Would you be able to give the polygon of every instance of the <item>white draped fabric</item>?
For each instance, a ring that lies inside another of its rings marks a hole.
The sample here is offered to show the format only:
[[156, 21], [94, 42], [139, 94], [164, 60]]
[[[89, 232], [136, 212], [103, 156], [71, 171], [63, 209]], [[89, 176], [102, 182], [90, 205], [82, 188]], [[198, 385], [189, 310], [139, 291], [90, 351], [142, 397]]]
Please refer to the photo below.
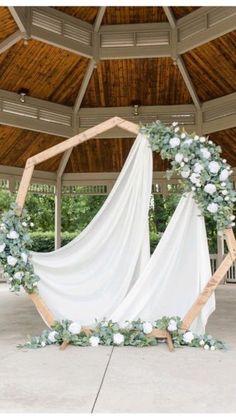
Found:
[[32, 260], [35, 272], [41, 279], [38, 286], [40, 295], [56, 319], [71, 319], [85, 325], [93, 324], [95, 318], [110, 317], [113, 311], [117, 308], [139, 276], [150, 257], [149, 242], [148, 216], [152, 179], [152, 153], [146, 138], [139, 133], [117, 181], [103, 206], [92, 221], [78, 237], [62, 248], [50, 253], [38, 253], [32, 252]]
[[[211, 270], [205, 223], [195, 202], [192, 197], [191, 192], [182, 197], [155, 251], [146, 267], [138, 280], [133, 287], [131, 291], [117, 308], [111, 317], [115, 321], [133, 320], [139, 318], [151, 321], [161, 318], [163, 316], [179, 316], [183, 318], [208, 281], [211, 276]], [[199, 334], [203, 333], [208, 318], [215, 308], [215, 299], [214, 294], [208, 301], [197, 318], [191, 326], [191, 330]]]
[[[32, 253], [32, 260], [36, 274], [40, 275], [39, 292], [48, 307], [57, 320], [70, 319], [84, 325], [93, 325], [95, 319], [101, 320], [105, 317], [119, 322], [140, 318], [147, 321], [153, 321], [165, 315], [170, 316], [177, 315], [183, 318], [211, 276], [210, 260], [204, 221], [191, 194], [182, 197], [172, 218], [151, 259], [149, 250], [148, 214], [152, 180], [152, 154], [147, 139], [139, 133], [114, 187], [101, 209], [84, 231], [74, 240], [59, 250], [49, 253]], [[214, 296], [212, 296], [192, 326], [192, 330], [197, 333], [203, 333], [208, 317], [215, 308]]]

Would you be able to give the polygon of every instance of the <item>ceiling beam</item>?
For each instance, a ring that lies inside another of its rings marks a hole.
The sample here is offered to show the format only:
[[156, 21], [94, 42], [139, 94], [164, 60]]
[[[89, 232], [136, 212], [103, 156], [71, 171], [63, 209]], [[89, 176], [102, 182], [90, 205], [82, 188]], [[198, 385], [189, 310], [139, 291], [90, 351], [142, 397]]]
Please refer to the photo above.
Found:
[[25, 40], [29, 39], [30, 35], [31, 17], [31, 8], [29, 7], [25, 7], [19, 6], [21, 7], [16, 7], [10, 6], [8, 8], [14, 20], [17, 25], [20, 32], [21, 32], [22, 36]]
[[22, 39], [22, 34], [18, 29], [16, 32], [9, 36], [0, 43], [0, 54], [1, 54], [7, 50], [15, 44], [20, 40]]
[[[73, 136], [73, 108], [26, 96], [25, 103], [21, 103], [18, 94], [0, 89], [0, 124], [13, 126], [21, 128], [50, 134], [67, 138]], [[79, 133], [115, 115], [120, 117], [137, 123], [141, 122], [146, 123], [159, 119], [168, 124], [177, 121], [186, 127], [186, 130], [190, 132], [195, 130], [197, 121], [196, 112], [196, 106], [191, 105], [140, 106], [138, 116], [133, 116], [133, 109], [131, 106], [121, 107], [80, 108], [77, 114]], [[224, 129], [236, 127], [236, 92], [223, 97], [205, 102], [202, 105], [203, 130], [204, 134]], [[115, 138], [116, 135], [121, 138], [125, 138], [125, 134], [123, 130], [117, 130], [114, 135], [108, 132], [104, 138]]]

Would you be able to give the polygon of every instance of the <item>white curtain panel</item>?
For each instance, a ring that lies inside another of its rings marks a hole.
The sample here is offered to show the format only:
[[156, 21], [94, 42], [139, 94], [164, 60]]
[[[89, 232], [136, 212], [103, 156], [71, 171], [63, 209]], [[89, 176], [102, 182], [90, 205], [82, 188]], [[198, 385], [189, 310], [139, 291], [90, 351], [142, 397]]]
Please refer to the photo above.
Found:
[[68, 319], [79, 322], [84, 325], [92, 325], [95, 319], [109, 318], [114, 311], [118, 307], [141, 274], [150, 257], [149, 242], [148, 215], [152, 181], [152, 152], [145, 136], [139, 134], [136, 139], [117, 181], [103, 206], [92, 221], [78, 237], [62, 248], [50, 253], [38, 253], [32, 252], [32, 260], [36, 274], [40, 275], [39, 292], [46, 304], [57, 320]]
[[[211, 270], [209, 253], [204, 219], [201, 214], [190, 192], [182, 197], [156, 249], [149, 262], [130, 292], [123, 301], [117, 308], [111, 316], [114, 321], [134, 320], [139, 318], [151, 321], [158, 319], [165, 315], [170, 316], [177, 315], [183, 318], [211, 276]], [[196, 320], [192, 323], [191, 330], [194, 332], [200, 334], [204, 332], [206, 323], [209, 316], [215, 309], [215, 297], [212, 295]]]

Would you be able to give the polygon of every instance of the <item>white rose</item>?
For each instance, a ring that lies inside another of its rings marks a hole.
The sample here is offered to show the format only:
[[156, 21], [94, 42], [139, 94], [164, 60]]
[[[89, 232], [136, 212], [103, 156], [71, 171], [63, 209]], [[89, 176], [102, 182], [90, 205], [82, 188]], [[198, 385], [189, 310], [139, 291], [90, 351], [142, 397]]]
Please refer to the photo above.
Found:
[[23, 227], [27, 227], [27, 223], [24, 221], [23, 220], [22, 225]]
[[178, 137], [174, 137], [170, 139], [170, 144], [171, 148], [173, 148], [178, 147], [180, 143], [180, 139]]
[[14, 276], [15, 279], [20, 280], [23, 278], [24, 274], [24, 272], [20, 271], [19, 271], [15, 273]]
[[215, 346], [213, 344], [210, 349], [213, 351], [215, 350]]
[[169, 331], [176, 331], [177, 329], [177, 325], [176, 321], [172, 319], [172, 321], [171, 319], [167, 328]]
[[194, 172], [197, 173], [201, 173], [202, 169], [203, 171], [203, 166], [199, 163], [198, 162], [194, 164]]
[[16, 258], [12, 256], [8, 256], [7, 259], [7, 261], [8, 265], [13, 266], [15, 266], [17, 262], [17, 258]]
[[56, 342], [56, 338], [58, 335], [59, 334], [55, 331], [52, 331], [48, 334], [48, 338], [49, 342], [54, 343]]
[[0, 226], [0, 230], [5, 231], [6, 231], [6, 226], [3, 222]]
[[225, 163], [227, 162], [226, 159], [223, 159], [222, 162]]
[[235, 216], [233, 215], [231, 215], [230, 218], [231, 221], [235, 220]]
[[190, 174], [190, 170], [184, 170], [182, 171], [181, 172], [181, 176], [184, 178], [188, 178]]
[[99, 345], [100, 341], [99, 337], [93, 336], [92, 335], [89, 339], [89, 342], [92, 347], [97, 347]]
[[194, 338], [194, 337], [193, 333], [189, 331], [189, 332], [184, 333], [183, 338], [184, 342], [187, 343], [191, 343]]
[[228, 195], [228, 191], [227, 190], [223, 190], [220, 192], [224, 195]]
[[207, 350], [209, 349], [209, 345], [207, 343], [205, 346], [204, 344], [204, 349]]
[[222, 187], [225, 187], [226, 185], [225, 181], [224, 183], [223, 181], [221, 184]]
[[191, 182], [194, 184], [198, 183], [199, 182], [199, 178], [200, 178], [199, 174], [193, 173], [192, 173], [190, 177]]
[[188, 162], [190, 160], [187, 158], [188, 157], [184, 158], [184, 162]]
[[216, 186], [214, 184], [208, 183], [210, 184], [205, 185], [204, 190], [206, 193], [212, 194], [216, 192]]
[[209, 139], [209, 144], [213, 145], [212, 144], [214, 143], [210, 140]]
[[221, 172], [219, 177], [220, 181], [224, 181], [223, 182], [228, 179], [229, 175], [229, 171], [227, 169], [223, 169]]
[[207, 210], [211, 213], [216, 213], [218, 210], [218, 204], [216, 203], [211, 203], [207, 206]]
[[219, 172], [220, 168], [220, 167], [219, 163], [215, 161], [211, 161], [208, 166], [211, 173], [216, 174]]
[[201, 136], [203, 137], [200, 137], [200, 142], [203, 143], [206, 141], [205, 137]]
[[41, 347], [45, 347], [46, 346], [46, 342], [42, 341], [41, 343]]
[[227, 201], [229, 201], [229, 196], [225, 196], [224, 200]]
[[200, 346], [204, 346], [205, 342], [206, 341], [202, 340], [199, 342]]
[[113, 341], [115, 345], [121, 345], [124, 341], [124, 336], [120, 333], [114, 333], [113, 336]]
[[181, 163], [184, 157], [183, 154], [179, 153], [177, 153], [175, 157], [175, 161], [178, 163]]
[[203, 157], [203, 158], [208, 159], [210, 158], [211, 154], [207, 148], [201, 148], [200, 151]]
[[6, 246], [6, 244], [4, 243], [0, 245], [0, 253], [3, 252]]
[[192, 187], [191, 190], [194, 191], [197, 189], [194, 187]]
[[181, 129], [178, 127], [177, 127], [173, 130], [176, 132], [177, 132]]
[[34, 223], [32, 221], [30, 224], [30, 227], [34, 227]]
[[186, 138], [186, 134], [184, 133], [182, 133], [181, 136], [182, 139]]
[[190, 138], [186, 139], [183, 143], [183, 145], [191, 145], [193, 140]]
[[199, 136], [197, 135], [195, 135], [194, 138], [194, 140], [197, 140], [195, 141], [199, 140]]
[[22, 252], [21, 255], [21, 257], [24, 263], [26, 264], [28, 259], [28, 257], [26, 253]]
[[146, 322], [144, 323], [143, 324], [143, 332], [146, 334], [148, 334], [152, 332], [153, 328], [152, 324], [150, 322]]
[[80, 333], [81, 329], [81, 325], [78, 323], [74, 322], [70, 324], [68, 328], [68, 330], [71, 334], [75, 335]]
[[19, 235], [15, 230], [11, 230], [7, 235], [8, 238], [11, 239], [18, 239]]

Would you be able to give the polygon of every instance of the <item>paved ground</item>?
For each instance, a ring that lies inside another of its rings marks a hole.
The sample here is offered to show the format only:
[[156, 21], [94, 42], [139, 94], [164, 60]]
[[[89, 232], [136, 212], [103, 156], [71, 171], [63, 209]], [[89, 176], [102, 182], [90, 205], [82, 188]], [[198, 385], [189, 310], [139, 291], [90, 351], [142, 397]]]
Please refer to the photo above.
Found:
[[212, 315], [207, 330], [214, 336], [225, 340], [228, 344], [228, 350], [211, 352], [192, 348], [176, 349], [175, 353], [169, 353], [164, 343], [157, 347], [143, 348], [80, 348], [70, 347], [63, 353], [53, 346], [35, 350], [18, 350], [16, 344], [24, 342], [26, 334], [37, 334], [45, 327], [27, 296], [23, 294], [18, 297], [10, 293], [4, 284], [0, 285], [0, 412], [51, 413], [83, 413], [124, 413], [191, 412], [236, 413], [236, 336], [236, 285], [221, 286], [217, 292], [217, 312]]

